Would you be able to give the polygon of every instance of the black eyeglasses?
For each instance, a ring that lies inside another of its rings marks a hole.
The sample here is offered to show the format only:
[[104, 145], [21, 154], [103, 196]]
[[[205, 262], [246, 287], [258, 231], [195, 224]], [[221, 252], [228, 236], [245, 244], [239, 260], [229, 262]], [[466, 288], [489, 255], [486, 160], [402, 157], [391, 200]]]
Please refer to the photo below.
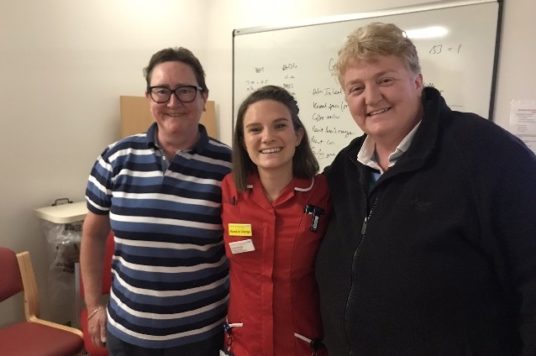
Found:
[[172, 94], [173, 93], [178, 100], [183, 103], [189, 103], [194, 101], [196, 97], [198, 91], [201, 92], [204, 90], [201, 87], [192, 85], [186, 85], [182, 86], [177, 86], [174, 90], [164, 86], [153, 86], [148, 88], [148, 91], [152, 100], [157, 103], [166, 103], [169, 101]]

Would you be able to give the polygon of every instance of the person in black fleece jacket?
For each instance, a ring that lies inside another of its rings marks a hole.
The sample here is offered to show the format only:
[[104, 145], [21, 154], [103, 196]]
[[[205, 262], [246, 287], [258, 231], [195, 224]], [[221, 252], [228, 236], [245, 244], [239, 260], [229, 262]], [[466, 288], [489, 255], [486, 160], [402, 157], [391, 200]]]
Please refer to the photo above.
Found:
[[521, 356], [536, 356], [536, 157], [521, 141], [495, 124], [474, 114], [451, 111], [438, 90], [424, 86], [416, 48], [403, 31], [393, 24], [373, 23], [353, 31], [339, 53], [338, 74], [352, 117], [364, 134], [342, 149], [325, 172], [331, 192], [333, 215], [316, 259], [316, 275], [320, 290], [321, 308], [326, 344], [331, 355], [377, 356]]

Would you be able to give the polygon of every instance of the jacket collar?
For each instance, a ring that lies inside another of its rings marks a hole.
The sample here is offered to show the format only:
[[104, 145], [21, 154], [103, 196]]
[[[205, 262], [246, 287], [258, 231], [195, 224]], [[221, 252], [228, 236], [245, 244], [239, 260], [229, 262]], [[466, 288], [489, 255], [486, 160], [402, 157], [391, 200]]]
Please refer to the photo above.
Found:
[[443, 98], [437, 89], [430, 87], [426, 87], [423, 91], [422, 101], [423, 109], [423, 117], [421, 125], [415, 134], [412, 144], [406, 153], [400, 159], [395, 166], [397, 172], [401, 172], [415, 170], [421, 167], [435, 151], [439, 137], [439, 129], [441, 124], [445, 117], [450, 111]]
[[[416, 132], [411, 145], [405, 154], [402, 155], [395, 166], [388, 170], [382, 177], [382, 179], [403, 172], [415, 170], [421, 167], [434, 152], [438, 138], [439, 129], [441, 121], [450, 111], [443, 98], [437, 89], [431, 87], [427, 87], [423, 89], [422, 101], [423, 109], [423, 117], [420, 125]], [[341, 154], [358, 166], [363, 166], [355, 159], [365, 140], [366, 134], [353, 140], [341, 153]]]

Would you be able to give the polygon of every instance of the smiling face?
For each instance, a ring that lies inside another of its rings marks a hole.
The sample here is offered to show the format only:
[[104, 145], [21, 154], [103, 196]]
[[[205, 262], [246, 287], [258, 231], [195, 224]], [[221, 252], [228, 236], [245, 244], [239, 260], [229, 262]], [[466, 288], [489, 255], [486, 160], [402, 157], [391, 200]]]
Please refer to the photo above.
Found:
[[[172, 94], [168, 102], [164, 103], [155, 103], [147, 93], [146, 96], [150, 106], [151, 113], [158, 125], [159, 133], [159, 139], [178, 141], [185, 141], [197, 138], [198, 128], [198, 124], [204, 109], [208, 94], [205, 91], [197, 93], [193, 102], [187, 103], [183, 103], [178, 100], [176, 96]], [[157, 64], [152, 71], [150, 86], [162, 86], [174, 90], [177, 86], [186, 85], [200, 86], [197, 82], [196, 77], [191, 67], [184, 63], [176, 61], [170, 61]]]
[[395, 56], [378, 56], [370, 60], [350, 61], [345, 71], [341, 76], [341, 81], [348, 106], [354, 120], [363, 132], [367, 133], [376, 143], [383, 143], [395, 147], [420, 120], [421, 104], [421, 98], [423, 86], [422, 75], [416, 74], [409, 70], [401, 59]]
[[274, 100], [260, 100], [250, 105], [247, 109], [244, 115], [243, 125], [244, 145], [251, 160], [257, 167], [260, 174], [267, 172], [276, 172], [290, 176], [292, 175], [292, 166], [293, 158], [296, 148], [300, 143], [303, 136], [303, 129], [295, 130], [292, 121], [291, 115], [287, 107], [283, 104]]

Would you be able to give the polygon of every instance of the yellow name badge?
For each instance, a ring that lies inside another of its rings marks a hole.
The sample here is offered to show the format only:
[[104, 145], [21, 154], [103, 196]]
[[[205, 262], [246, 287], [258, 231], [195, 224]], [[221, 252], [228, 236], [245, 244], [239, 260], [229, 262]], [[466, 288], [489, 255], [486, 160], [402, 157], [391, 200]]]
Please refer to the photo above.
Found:
[[229, 236], [252, 236], [252, 229], [251, 224], [247, 224], [229, 223], [228, 226], [228, 232]]

